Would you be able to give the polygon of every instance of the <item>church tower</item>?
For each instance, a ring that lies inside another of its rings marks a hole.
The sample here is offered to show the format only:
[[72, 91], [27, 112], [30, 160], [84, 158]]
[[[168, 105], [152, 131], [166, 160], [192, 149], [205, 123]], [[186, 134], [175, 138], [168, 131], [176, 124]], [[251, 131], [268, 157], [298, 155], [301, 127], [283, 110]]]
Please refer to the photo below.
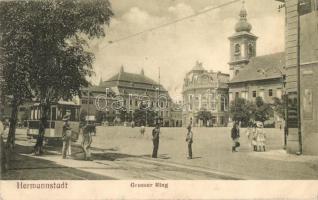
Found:
[[235, 26], [235, 32], [230, 38], [229, 36], [230, 44], [230, 60], [229, 64], [230, 66], [230, 80], [238, 74], [241, 68], [242, 69], [249, 62], [250, 58], [255, 57], [256, 55], [256, 44], [257, 36], [255, 36], [252, 32], [251, 34], [252, 26], [247, 20], [247, 11], [244, 5], [245, 2], [243, 0], [243, 5], [239, 15], [240, 19], [239, 20]]

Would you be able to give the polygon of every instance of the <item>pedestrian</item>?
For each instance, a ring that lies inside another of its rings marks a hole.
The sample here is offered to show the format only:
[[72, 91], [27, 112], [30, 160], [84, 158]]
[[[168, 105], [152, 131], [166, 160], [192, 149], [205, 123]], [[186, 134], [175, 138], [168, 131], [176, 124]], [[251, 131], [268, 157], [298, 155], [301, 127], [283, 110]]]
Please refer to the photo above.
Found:
[[263, 123], [261, 122], [257, 122], [257, 126], [256, 130], [257, 134], [257, 147], [258, 151], [266, 151], [265, 143], [266, 141], [266, 137], [265, 133], [263, 129]]
[[3, 139], [4, 129], [5, 131], [5, 126], [2, 122], [2, 120], [0, 117], [0, 151], [1, 149], [0, 156], [1, 168], [1, 172], [0, 172], [1, 174], [6, 171], [7, 167], [6, 156], [5, 144]]
[[251, 123], [249, 123], [247, 128], [246, 131], [246, 135], [249, 142], [249, 146], [252, 147], [253, 132], [253, 124]]
[[152, 158], [157, 158], [157, 156], [159, 145], [159, 139], [160, 131], [160, 127], [159, 123], [157, 123], [155, 128], [153, 129], [152, 133], [153, 139], [152, 137], [153, 143], [153, 149]]
[[145, 130], [145, 126], [143, 124], [140, 128], [140, 132], [141, 136], [144, 136]]
[[186, 158], [191, 159], [192, 159], [192, 149], [193, 137], [193, 133], [191, 129], [192, 129], [191, 125], [190, 124], [187, 128], [188, 130], [186, 138], [186, 142], [188, 143], [188, 157]]
[[90, 149], [92, 142], [92, 135], [96, 130], [96, 128], [94, 124], [92, 124], [88, 121], [86, 125], [82, 128], [82, 132], [83, 134], [81, 146], [82, 146], [84, 153], [84, 159], [87, 160], [92, 160], [91, 158], [91, 154]]
[[62, 137], [63, 141], [62, 154], [62, 158], [65, 159], [66, 157], [67, 152], [71, 153], [70, 152], [70, 149], [69, 151], [71, 140], [72, 130], [70, 126], [69, 121], [70, 115], [68, 114], [66, 114], [63, 118], [64, 123], [63, 128]]
[[232, 150], [232, 152], [237, 152], [236, 148], [240, 146], [239, 140], [240, 136], [239, 124], [238, 123], [234, 123], [232, 128], [231, 131], [231, 137], [233, 141]]
[[43, 146], [45, 131], [45, 126], [43, 122], [46, 120], [43, 118], [41, 118], [39, 122], [39, 132], [38, 134], [36, 143], [34, 147], [34, 155], [42, 155], [43, 153]]
[[257, 135], [256, 126], [257, 128], [256, 123], [253, 124], [252, 135], [252, 141], [253, 151], [257, 151]]

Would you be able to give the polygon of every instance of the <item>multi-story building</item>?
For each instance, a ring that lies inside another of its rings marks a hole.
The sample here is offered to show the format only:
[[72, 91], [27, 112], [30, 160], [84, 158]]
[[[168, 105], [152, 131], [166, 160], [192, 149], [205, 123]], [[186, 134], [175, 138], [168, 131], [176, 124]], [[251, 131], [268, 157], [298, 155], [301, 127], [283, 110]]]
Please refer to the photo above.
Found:
[[[219, 72], [208, 71], [203, 68], [202, 63], [197, 62], [193, 69], [189, 72], [186, 75], [183, 86], [183, 125], [187, 126], [192, 120], [193, 126], [226, 126], [228, 122], [228, 87], [229, 75]], [[203, 122], [198, 115], [200, 111], [209, 111], [212, 115], [212, 119], [206, 122], [208, 124], [203, 124]]]
[[[117, 120], [120, 114], [120, 110], [124, 110], [125, 114], [125, 119], [120, 120], [123, 121], [130, 122], [134, 120], [134, 113], [136, 109], [140, 109], [140, 105], [142, 102], [147, 104], [150, 110], [156, 112], [157, 116], [161, 118], [163, 126], [173, 126], [173, 123], [171, 119], [172, 100], [167, 91], [161, 84], [145, 76], [143, 69], [140, 74], [137, 74], [125, 72], [123, 67], [121, 67], [120, 72], [109, 79], [105, 81], [101, 81], [100, 85], [82, 89], [82, 93], [81, 100], [82, 110], [90, 115], [96, 115], [97, 111], [99, 110], [104, 112], [107, 119], [107, 115], [114, 115]], [[147, 115], [147, 109], [145, 109], [145, 115]], [[182, 122], [178, 122], [179, 125]]]
[[[229, 63], [230, 69], [229, 96], [230, 102], [237, 97], [240, 97], [252, 102], [259, 96], [267, 103], [272, 103], [273, 97], [282, 98], [284, 91], [285, 65], [285, 53], [281, 52], [262, 56], [257, 56], [256, 47], [257, 36], [252, 33], [251, 34], [252, 26], [247, 19], [247, 11], [243, 5], [239, 15], [240, 18], [235, 27], [235, 34], [229, 37], [230, 43], [230, 61]], [[282, 127], [283, 119], [275, 115], [273, 120], [275, 121], [276, 127]]]
[[182, 125], [182, 102], [178, 102], [176, 103], [172, 103], [171, 109], [169, 110], [171, 110], [170, 114], [171, 120], [170, 126], [175, 127], [182, 127], [183, 123]]
[[[318, 0], [277, 0], [282, 2], [285, 8], [286, 26], [285, 38], [286, 60], [286, 92], [288, 96], [288, 117], [287, 121], [288, 127], [287, 150], [291, 153], [298, 153], [318, 155], [318, 147], [315, 142], [318, 141], [318, 102], [315, 100], [318, 99], [318, 78], [317, 80], [318, 69]], [[298, 85], [301, 93], [298, 96]], [[300, 113], [300, 117], [298, 117], [298, 113]]]

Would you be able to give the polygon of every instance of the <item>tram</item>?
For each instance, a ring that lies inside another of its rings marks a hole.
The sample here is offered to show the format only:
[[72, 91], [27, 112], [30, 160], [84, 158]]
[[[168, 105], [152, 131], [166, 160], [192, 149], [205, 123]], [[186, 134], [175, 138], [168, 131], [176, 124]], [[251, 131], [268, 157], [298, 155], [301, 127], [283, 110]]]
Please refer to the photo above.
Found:
[[[76, 105], [75, 103], [66, 101], [58, 101], [60, 102], [50, 104], [48, 122], [45, 128], [45, 132], [44, 136], [45, 140], [62, 140], [62, 135], [63, 125], [64, 123], [62, 119], [66, 114], [70, 115], [69, 123], [72, 129], [72, 140], [77, 140], [79, 135], [80, 127], [79, 119], [80, 109], [80, 105]], [[36, 138], [39, 133], [40, 120], [42, 116], [40, 104], [36, 102], [31, 108], [30, 117], [27, 123], [28, 124], [27, 133], [28, 138]]]

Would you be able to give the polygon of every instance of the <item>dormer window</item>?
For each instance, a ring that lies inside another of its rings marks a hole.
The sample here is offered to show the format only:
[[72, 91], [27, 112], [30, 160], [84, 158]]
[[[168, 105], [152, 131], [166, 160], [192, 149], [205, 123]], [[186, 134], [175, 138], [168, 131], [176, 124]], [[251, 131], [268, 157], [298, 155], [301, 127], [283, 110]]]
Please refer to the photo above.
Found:
[[235, 47], [235, 55], [240, 55], [241, 53], [241, 48], [240, 44], [236, 44]]

